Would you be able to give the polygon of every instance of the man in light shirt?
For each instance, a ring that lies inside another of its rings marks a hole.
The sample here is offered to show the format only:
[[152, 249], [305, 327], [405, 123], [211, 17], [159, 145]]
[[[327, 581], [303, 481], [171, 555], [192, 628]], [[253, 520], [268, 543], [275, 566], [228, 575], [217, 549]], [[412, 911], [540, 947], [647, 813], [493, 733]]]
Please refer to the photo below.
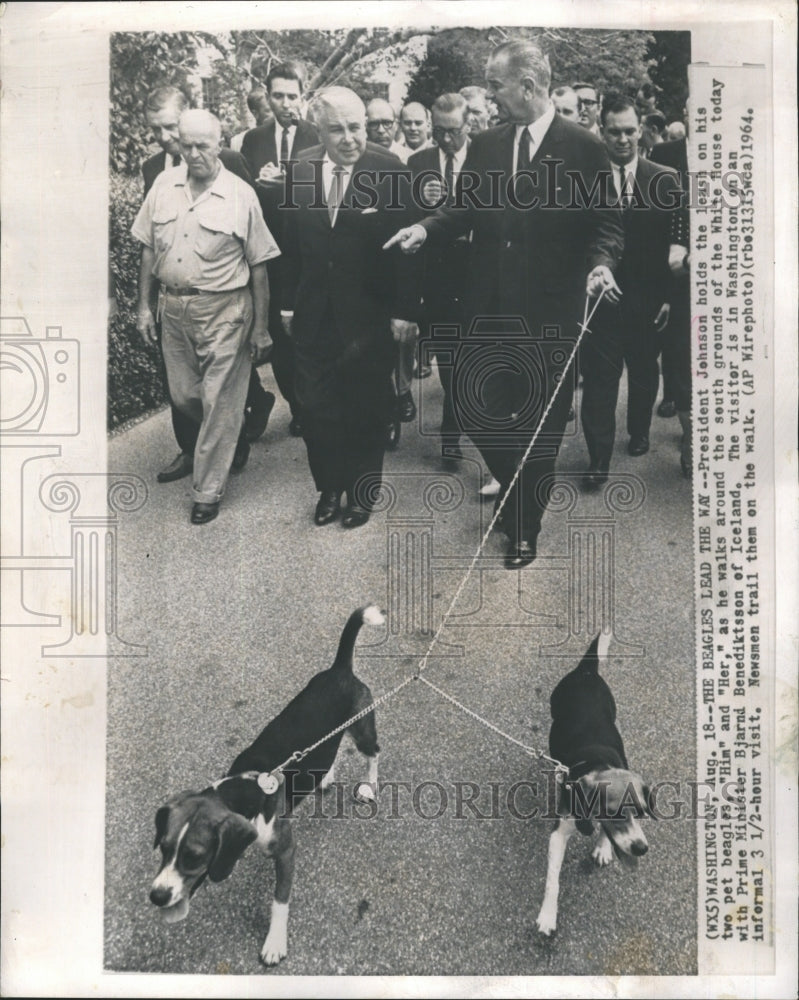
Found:
[[400, 126], [405, 144], [408, 150], [413, 153], [430, 145], [430, 113], [421, 103], [411, 102], [404, 105], [400, 113]]
[[[267, 324], [269, 292], [265, 262], [280, 251], [266, 228], [254, 190], [220, 163], [221, 129], [218, 119], [205, 110], [188, 110], [179, 117], [179, 145], [183, 163], [162, 172], [155, 181], [132, 227], [132, 234], [143, 246], [140, 274], [137, 327], [146, 343], [156, 343], [156, 321], [151, 309], [153, 281], [161, 282], [159, 302], [162, 347], [172, 403], [198, 425], [193, 465], [193, 524], [204, 524], [216, 518], [241, 433], [250, 366], [266, 359], [272, 346]], [[243, 466], [249, 446], [244, 442]]]

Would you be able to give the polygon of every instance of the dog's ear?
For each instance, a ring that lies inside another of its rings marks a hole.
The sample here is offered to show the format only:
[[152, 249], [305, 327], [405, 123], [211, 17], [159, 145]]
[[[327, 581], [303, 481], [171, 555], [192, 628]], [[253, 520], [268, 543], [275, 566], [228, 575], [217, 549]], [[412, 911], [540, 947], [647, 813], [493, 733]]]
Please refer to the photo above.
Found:
[[655, 820], [658, 820], [654, 806], [654, 798], [649, 785], [644, 784], [642, 788], [644, 804], [644, 811], [646, 815]]
[[592, 836], [594, 829], [594, 825], [591, 819], [576, 819], [576, 828], [583, 836]]
[[157, 848], [166, 833], [168, 827], [170, 814], [172, 809], [191, 797], [194, 793], [187, 791], [176, 794], [171, 798], [162, 806], [157, 811], [155, 819], [156, 833], [153, 848]]
[[208, 869], [208, 875], [213, 882], [218, 882], [227, 878], [231, 873], [236, 863], [244, 851], [256, 838], [257, 834], [252, 824], [238, 814], [231, 813], [224, 820], [217, 830], [218, 844], [215, 855]]
[[155, 821], [156, 833], [153, 848], [158, 848], [167, 828], [171, 805], [164, 805], [157, 810]]

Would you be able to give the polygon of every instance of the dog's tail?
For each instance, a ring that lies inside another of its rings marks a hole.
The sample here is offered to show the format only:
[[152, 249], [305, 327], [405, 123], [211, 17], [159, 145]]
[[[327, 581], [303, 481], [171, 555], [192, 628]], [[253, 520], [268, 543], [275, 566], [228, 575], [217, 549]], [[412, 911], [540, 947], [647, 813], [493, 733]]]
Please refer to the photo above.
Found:
[[605, 662], [607, 658], [610, 642], [610, 636], [604, 633], [600, 633], [593, 640], [580, 663], [579, 667], [583, 671], [594, 673], [598, 672], [600, 664]]
[[351, 670], [354, 645], [359, 632], [363, 624], [378, 626], [385, 623], [385, 614], [375, 605], [368, 605], [353, 612], [346, 624], [342, 632], [336, 657], [330, 669], [345, 670]]

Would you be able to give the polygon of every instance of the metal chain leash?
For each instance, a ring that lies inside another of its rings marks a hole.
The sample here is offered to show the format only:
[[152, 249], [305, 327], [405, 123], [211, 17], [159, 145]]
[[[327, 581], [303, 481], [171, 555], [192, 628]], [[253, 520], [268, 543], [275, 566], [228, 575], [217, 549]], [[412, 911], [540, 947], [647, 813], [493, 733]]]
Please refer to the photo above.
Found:
[[302, 751], [297, 751], [269, 773], [283, 772], [290, 764], [297, 763], [323, 744], [375, 710], [415, 680], [420, 680], [448, 701], [478, 722], [520, 748], [528, 755], [551, 762], [558, 773], [568, 773], [568, 768], [545, 752], [528, 746], [505, 732], [469, 708], [422, 676], [433, 650], [469, 579], [491, 533], [501, 515], [506, 502], [519, 477], [554, 403], [592, 318], [605, 294], [603, 287], [589, 314], [589, 298], [586, 294], [584, 314], [579, 333], [565, 366], [560, 380], [556, 381], [554, 390], [513, 477], [492, 518], [465, 573], [424, 654], [420, 660], [417, 671], [375, 700], [369, 705]]

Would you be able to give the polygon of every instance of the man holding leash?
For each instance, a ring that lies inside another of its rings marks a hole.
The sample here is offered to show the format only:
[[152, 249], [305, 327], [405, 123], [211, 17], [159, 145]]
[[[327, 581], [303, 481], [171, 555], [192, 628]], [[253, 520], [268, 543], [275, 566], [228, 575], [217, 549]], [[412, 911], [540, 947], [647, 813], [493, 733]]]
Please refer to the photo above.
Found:
[[[621, 293], [611, 273], [623, 251], [623, 233], [619, 210], [608, 206], [609, 163], [603, 144], [584, 129], [557, 115], [549, 97], [550, 71], [548, 60], [533, 42], [515, 39], [494, 49], [486, 67], [487, 89], [505, 123], [473, 137], [459, 181], [456, 203], [395, 234], [385, 248], [398, 244], [406, 252], [415, 252], [429, 239], [431, 245], [442, 245], [472, 230], [468, 315], [488, 321], [482, 366], [477, 364], [476, 350], [460, 350], [455, 370], [456, 396], [483, 408], [465, 415], [477, 426], [479, 447], [487, 466], [501, 486], [499, 500], [506, 500], [502, 525], [509, 538], [505, 568], [520, 569], [535, 560], [537, 538], [548, 497], [547, 492], [571, 404], [574, 372], [564, 370], [583, 318], [586, 293], [617, 302]], [[530, 440], [542, 421], [539, 435], [512, 487]], [[545, 406], [553, 402], [544, 420]]]

